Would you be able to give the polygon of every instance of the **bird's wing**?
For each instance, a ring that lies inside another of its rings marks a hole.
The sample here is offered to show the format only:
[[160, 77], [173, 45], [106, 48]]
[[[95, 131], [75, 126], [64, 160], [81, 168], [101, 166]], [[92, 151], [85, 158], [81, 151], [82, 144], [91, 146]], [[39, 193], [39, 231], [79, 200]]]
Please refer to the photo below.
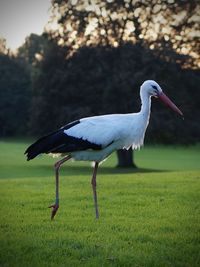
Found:
[[86, 140], [92, 143], [98, 145], [102, 145], [100, 146], [105, 147], [107, 146], [113, 142], [118, 140], [123, 137], [123, 136], [126, 132], [125, 126], [126, 120], [122, 119], [121, 121], [121, 114], [114, 114], [112, 115], [108, 115], [91, 117], [85, 118], [80, 120], [80, 123], [68, 129], [64, 129], [64, 133], [69, 136], [71, 136], [79, 139]]

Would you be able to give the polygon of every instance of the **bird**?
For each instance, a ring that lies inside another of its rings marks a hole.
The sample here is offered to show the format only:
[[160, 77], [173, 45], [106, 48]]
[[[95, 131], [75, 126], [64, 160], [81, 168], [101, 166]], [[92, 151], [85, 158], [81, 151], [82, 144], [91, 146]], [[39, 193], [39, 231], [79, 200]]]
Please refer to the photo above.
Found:
[[136, 113], [116, 114], [110, 114], [94, 116], [79, 119], [69, 123], [55, 131], [42, 137], [28, 147], [25, 152], [28, 161], [33, 159], [41, 154], [56, 154], [62, 156], [62, 158], [54, 164], [56, 185], [55, 196], [55, 203], [49, 206], [52, 210], [51, 215], [51, 219], [54, 218], [59, 208], [59, 170], [62, 164], [71, 159], [82, 161], [90, 161], [94, 162], [94, 167], [91, 182], [93, 193], [93, 197], [96, 219], [99, 219], [99, 213], [97, 197], [96, 183], [97, 171], [100, 163], [106, 159], [113, 152], [120, 149], [128, 149], [132, 146], [132, 149], [139, 149], [143, 144], [146, 130], [149, 123], [151, 108], [151, 98], [154, 97], [159, 99], [174, 111], [180, 115], [183, 116], [182, 112], [170, 99], [163, 91], [159, 84], [153, 80], [145, 80], [140, 87], [141, 108], [140, 111]]

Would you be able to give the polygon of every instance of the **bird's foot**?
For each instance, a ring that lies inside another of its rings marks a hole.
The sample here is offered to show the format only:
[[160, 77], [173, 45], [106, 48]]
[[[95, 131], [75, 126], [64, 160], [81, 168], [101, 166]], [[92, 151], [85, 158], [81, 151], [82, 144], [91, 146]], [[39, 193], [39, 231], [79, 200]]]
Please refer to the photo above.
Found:
[[54, 204], [48, 207], [51, 208], [52, 208], [51, 220], [53, 220], [54, 216], [55, 216], [57, 211], [59, 207], [59, 204]]

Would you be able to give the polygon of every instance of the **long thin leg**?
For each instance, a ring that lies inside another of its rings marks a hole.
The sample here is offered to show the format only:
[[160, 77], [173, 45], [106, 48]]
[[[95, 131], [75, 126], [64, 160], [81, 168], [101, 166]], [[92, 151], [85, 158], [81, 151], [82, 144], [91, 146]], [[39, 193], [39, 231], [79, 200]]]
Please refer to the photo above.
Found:
[[99, 217], [98, 205], [97, 200], [96, 184], [96, 178], [98, 166], [98, 162], [95, 162], [95, 164], [92, 178], [91, 182], [93, 191], [94, 202], [96, 217], [97, 220]]
[[48, 207], [52, 209], [51, 219], [53, 219], [56, 214], [57, 211], [59, 207], [59, 170], [61, 165], [65, 162], [71, 158], [72, 157], [68, 155], [68, 156], [65, 157], [59, 161], [55, 163], [54, 167], [55, 171], [56, 185], [56, 195], [55, 204], [54, 204]]

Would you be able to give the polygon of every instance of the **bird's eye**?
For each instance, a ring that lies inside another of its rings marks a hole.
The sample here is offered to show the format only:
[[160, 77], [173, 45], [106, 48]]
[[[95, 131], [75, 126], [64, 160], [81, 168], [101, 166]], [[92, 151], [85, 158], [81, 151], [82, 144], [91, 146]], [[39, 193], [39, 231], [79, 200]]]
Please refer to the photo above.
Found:
[[152, 88], [157, 90], [158, 89], [156, 85], [152, 85]]

